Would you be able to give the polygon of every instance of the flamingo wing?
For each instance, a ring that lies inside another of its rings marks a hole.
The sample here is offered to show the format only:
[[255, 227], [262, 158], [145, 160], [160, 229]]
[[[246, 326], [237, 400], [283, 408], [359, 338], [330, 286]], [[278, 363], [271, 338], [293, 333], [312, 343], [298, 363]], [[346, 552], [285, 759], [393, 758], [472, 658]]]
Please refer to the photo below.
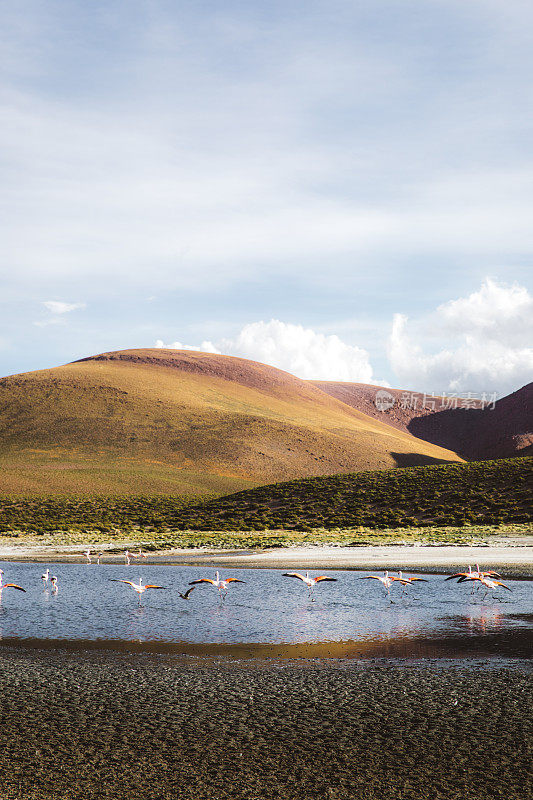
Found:
[[133, 587], [134, 585], [134, 583], [132, 581], [124, 579], [109, 579], [110, 581], [115, 582], [122, 582], [129, 585]]
[[165, 587], [157, 585], [145, 585], [144, 589], [166, 589], [169, 587]]
[[428, 579], [420, 578], [422, 577], [413, 577], [409, 579], [410, 582], [419, 581], [424, 582], [428, 582]]
[[502, 582], [498, 581], [495, 581], [496, 585], [499, 586], [500, 586], [508, 590], [508, 591], [512, 591], [511, 588], [506, 585]]
[[319, 576], [315, 578], [315, 582], [326, 581], [336, 581], [339, 580], [332, 577], [326, 576]]
[[236, 582], [245, 583], [245, 581], [235, 578], [231, 578], [233, 577], [225, 579], [224, 583]]
[[26, 590], [18, 585], [11, 583], [5, 583], [7, 584], [3, 584], [2, 589], [10, 587], [10, 588], [14, 588], [21, 591], [26, 592]]
[[282, 576], [288, 577], [292, 577], [297, 578], [303, 581], [304, 582], [306, 582], [306, 578], [302, 575], [300, 573], [294, 572], [288, 572], [283, 574]]
[[468, 577], [468, 573], [462, 572], [458, 573], [456, 573], [445, 578], [445, 582], [446, 581], [456, 578], [460, 578], [459, 579]]
[[203, 583], [209, 583], [213, 585], [215, 585], [215, 581], [212, 579], [204, 578], [200, 578], [202, 579], [197, 579], [193, 581], [189, 582], [189, 585], [193, 585]]
[[382, 581], [383, 579], [382, 577], [373, 575], [369, 575], [371, 576], [363, 576], [359, 578], [362, 579], [375, 579], [379, 581]]

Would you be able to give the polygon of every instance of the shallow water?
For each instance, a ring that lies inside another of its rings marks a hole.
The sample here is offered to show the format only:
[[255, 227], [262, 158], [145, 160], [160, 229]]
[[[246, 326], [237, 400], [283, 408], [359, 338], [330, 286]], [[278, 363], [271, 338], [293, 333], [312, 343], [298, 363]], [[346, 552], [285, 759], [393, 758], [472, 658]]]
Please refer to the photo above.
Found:
[[[108, 565], [3, 563], [4, 581], [18, 583], [26, 589], [26, 594], [6, 588], [0, 609], [0, 638], [6, 644], [25, 641], [44, 646], [97, 647], [222, 655], [274, 657], [423, 657], [448, 656], [529, 657], [533, 651], [533, 581], [504, 580], [513, 592], [500, 590], [497, 597], [482, 588], [471, 592], [472, 586], [444, 581], [443, 575], [424, 575], [428, 582], [407, 587], [393, 586], [389, 599], [379, 582], [359, 580], [367, 571], [329, 571], [338, 581], [319, 584], [314, 591], [314, 601], [310, 601], [306, 587], [297, 580], [282, 577], [283, 570], [243, 569], [223, 572], [223, 577], [234, 575], [247, 583], [230, 585], [226, 600], [221, 603], [217, 590], [207, 584], [197, 586], [186, 602], [178, 596], [197, 577], [214, 577], [214, 570], [204, 567], [149, 565]], [[136, 594], [126, 585], [110, 581], [114, 577], [137, 581], [141, 575], [145, 583], [157, 583], [169, 589], [145, 592], [140, 608]], [[59, 590], [56, 595], [44, 590], [40, 577], [47, 565], [58, 578]]]

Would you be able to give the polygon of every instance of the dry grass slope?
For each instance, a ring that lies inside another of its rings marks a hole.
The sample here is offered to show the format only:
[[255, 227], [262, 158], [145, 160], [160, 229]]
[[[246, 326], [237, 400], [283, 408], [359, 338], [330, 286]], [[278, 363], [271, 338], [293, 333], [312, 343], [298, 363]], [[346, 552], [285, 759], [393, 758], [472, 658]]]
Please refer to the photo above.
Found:
[[193, 352], [152, 349], [107, 353], [55, 368], [0, 379], [0, 493], [6, 495], [122, 495], [161, 494], [188, 497], [217, 495], [270, 482], [305, 476], [461, 460], [455, 453], [422, 441], [371, 418], [329, 396], [311, 384], [269, 366], [237, 358]]

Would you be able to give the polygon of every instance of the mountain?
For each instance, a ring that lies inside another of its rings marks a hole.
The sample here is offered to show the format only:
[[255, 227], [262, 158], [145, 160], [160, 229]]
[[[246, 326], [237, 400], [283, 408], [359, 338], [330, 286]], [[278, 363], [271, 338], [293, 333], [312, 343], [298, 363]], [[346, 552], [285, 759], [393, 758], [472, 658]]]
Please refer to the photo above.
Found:
[[0, 380], [0, 493], [57, 495], [116, 494], [177, 494], [191, 497], [217, 494], [296, 477], [461, 460], [455, 453], [422, 441], [337, 400], [310, 383], [273, 367], [239, 358], [188, 351], [145, 349], [105, 353], [55, 368], [11, 376]]
[[[531, 454], [533, 447], [533, 383], [528, 384], [510, 395], [482, 407], [481, 397], [457, 399], [430, 396], [426, 397], [423, 393], [392, 389], [383, 390], [382, 387], [356, 383], [312, 381], [313, 385], [332, 397], [373, 418], [430, 443], [452, 450], [468, 460], [503, 458]], [[380, 411], [376, 405], [376, 394], [383, 391], [391, 395], [394, 401], [390, 408]]]

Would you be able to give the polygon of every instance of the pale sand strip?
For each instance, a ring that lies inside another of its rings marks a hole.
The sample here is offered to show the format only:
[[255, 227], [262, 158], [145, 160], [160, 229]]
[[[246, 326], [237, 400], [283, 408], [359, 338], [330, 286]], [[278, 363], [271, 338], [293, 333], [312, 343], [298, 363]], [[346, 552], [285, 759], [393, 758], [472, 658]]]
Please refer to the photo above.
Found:
[[[524, 577], [533, 577], [533, 546], [425, 546], [384, 545], [352, 547], [332, 546], [317, 546], [276, 548], [263, 551], [236, 551], [203, 549], [178, 549], [150, 554], [146, 562], [150, 564], [205, 565], [240, 568], [326, 569], [349, 569], [441, 571], [450, 571], [478, 563], [485, 568], [506, 570], [513, 575]], [[69, 547], [0, 545], [0, 560], [27, 561], [49, 561], [80, 562], [84, 561], [83, 553], [88, 545], [74, 545]], [[123, 563], [123, 556], [118, 553], [105, 553], [107, 548], [117, 548], [117, 543], [97, 546], [105, 552], [103, 563]]]

